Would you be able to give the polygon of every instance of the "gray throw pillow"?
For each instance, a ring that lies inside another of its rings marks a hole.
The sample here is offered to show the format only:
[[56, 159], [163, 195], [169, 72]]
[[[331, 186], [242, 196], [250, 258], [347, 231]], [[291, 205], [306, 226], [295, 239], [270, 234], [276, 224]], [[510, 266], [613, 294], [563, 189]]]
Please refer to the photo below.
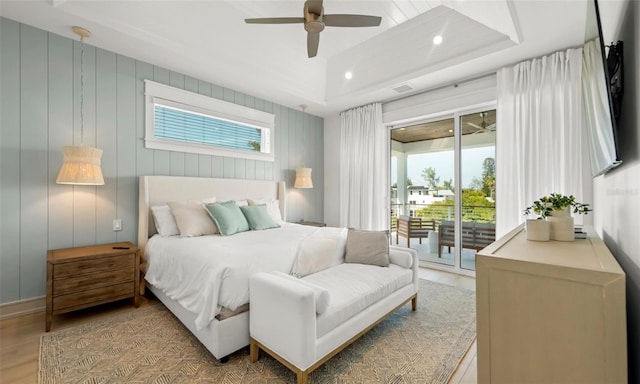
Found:
[[385, 267], [389, 267], [389, 240], [387, 231], [370, 231], [349, 229], [346, 244], [345, 263], [355, 263], [375, 265]]

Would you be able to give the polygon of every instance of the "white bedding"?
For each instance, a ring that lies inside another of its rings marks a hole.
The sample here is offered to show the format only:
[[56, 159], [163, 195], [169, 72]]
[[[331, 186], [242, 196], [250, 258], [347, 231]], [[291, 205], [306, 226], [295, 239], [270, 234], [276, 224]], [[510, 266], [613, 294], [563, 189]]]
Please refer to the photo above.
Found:
[[268, 272], [276, 270], [289, 274], [299, 252], [313, 252], [312, 247], [305, 247], [305, 242], [313, 243], [309, 240], [324, 236], [340, 240], [335, 242], [337, 253], [343, 255], [347, 232], [345, 228], [315, 227], [284, 223], [280, 228], [258, 231], [249, 231], [227, 236], [214, 235], [186, 238], [153, 236], [147, 243], [145, 257], [149, 266], [144, 279], [190, 311], [196, 314], [196, 328], [201, 329], [207, 326], [224, 307], [234, 310], [238, 307], [249, 302], [249, 276], [257, 272]]

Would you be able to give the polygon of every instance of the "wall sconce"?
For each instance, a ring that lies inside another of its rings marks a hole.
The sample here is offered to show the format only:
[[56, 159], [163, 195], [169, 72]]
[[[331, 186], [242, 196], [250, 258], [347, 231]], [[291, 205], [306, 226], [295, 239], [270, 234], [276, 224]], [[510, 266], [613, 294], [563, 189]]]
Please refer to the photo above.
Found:
[[89, 31], [81, 27], [72, 27], [72, 31], [80, 37], [81, 48], [80, 83], [80, 129], [80, 146], [67, 146], [63, 147], [63, 163], [56, 180], [56, 184], [89, 185], [104, 185], [104, 180], [101, 168], [101, 160], [102, 150], [95, 148], [83, 146], [84, 112], [84, 38], [90, 35]]
[[294, 188], [313, 188], [313, 185], [311, 176], [312, 168], [296, 168], [296, 176], [294, 184]]

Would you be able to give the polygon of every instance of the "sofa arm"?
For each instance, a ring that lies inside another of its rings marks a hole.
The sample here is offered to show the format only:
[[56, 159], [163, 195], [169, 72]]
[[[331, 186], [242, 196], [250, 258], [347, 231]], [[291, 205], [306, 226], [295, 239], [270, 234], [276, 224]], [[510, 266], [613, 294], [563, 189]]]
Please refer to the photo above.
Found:
[[417, 253], [414, 249], [395, 246], [389, 246], [389, 254], [390, 262], [396, 265], [409, 269], [413, 268], [417, 261]]
[[250, 278], [250, 336], [303, 371], [314, 363], [316, 359], [316, 308], [315, 297], [313, 289], [297, 282], [269, 273], [257, 273]]

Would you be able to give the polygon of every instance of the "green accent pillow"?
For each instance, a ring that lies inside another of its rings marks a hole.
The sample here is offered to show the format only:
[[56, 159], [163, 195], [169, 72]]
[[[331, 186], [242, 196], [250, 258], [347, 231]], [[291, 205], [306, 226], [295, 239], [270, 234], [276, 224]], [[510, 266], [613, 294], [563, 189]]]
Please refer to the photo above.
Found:
[[263, 230], [272, 228], [276, 228], [280, 227], [273, 219], [269, 213], [266, 204], [258, 204], [260, 205], [242, 206], [240, 208], [245, 217], [248, 222], [249, 226], [253, 230]]
[[241, 232], [248, 231], [249, 227], [247, 220], [234, 200], [226, 201], [227, 202], [204, 204], [209, 214], [219, 229], [221, 235], [226, 236]]

